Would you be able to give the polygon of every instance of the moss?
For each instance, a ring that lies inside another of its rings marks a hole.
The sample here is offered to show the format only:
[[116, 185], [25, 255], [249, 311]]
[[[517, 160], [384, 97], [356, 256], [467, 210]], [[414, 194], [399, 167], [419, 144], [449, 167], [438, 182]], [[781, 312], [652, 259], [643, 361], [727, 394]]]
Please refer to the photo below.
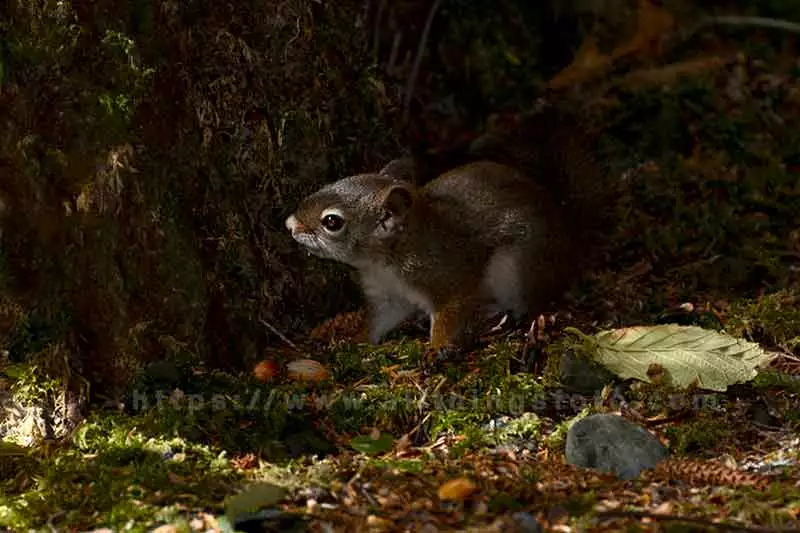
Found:
[[701, 416], [701, 418], [684, 423], [679, 426], [673, 426], [667, 429], [666, 434], [669, 440], [671, 452], [677, 455], [684, 455], [700, 451], [710, 453], [725, 442], [725, 437], [732, 434], [732, 428], [726, 420], [715, 419], [708, 416]]
[[376, 427], [386, 432], [398, 435], [403, 434], [403, 429], [420, 416], [421, 410], [419, 403], [421, 396], [418, 391], [410, 387], [399, 387], [369, 386], [357, 391], [350, 389], [346, 389], [336, 394], [332, 402], [327, 408], [327, 412], [336, 428], [343, 432], [359, 432], [364, 428]]
[[366, 344], [340, 343], [333, 345], [330, 350], [330, 355], [332, 370], [336, 380], [343, 382], [354, 382], [367, 377], [374, 384], [389, 381], [388, 369], [397, 366], [408, 369], [416, 369], [425, 347], [419, 340], [402, 339], [397, 341], [390, 341], [377, 346]]
[[[358, 432], [365, 428], [376, 427], [396, 435], [402, 435], [420, 421], [425, 420], [424, 430], [427, 438], [433, 438], [444, 433], [464, 434], [467, 438], [467, 446], [479, 446], [486, 443], [484, 424], [493, 416], [506, 415], [518, 416], [537, 406], [544, 396], [544, 390], [535, 377], [529, 374], [508, 374], [509, 361], [516, 353], [517, 345], [498, 343], [473, 356], [480, 364], [479, 370], [468, 372], [465, 364], [453, 365], [444, 373], [420, 380], [417, 363], [422, 354], [422, 345], [417, 341], [403, 340], [376, 347], [348, 344], [339, 345], [330, 356], [336, 382], [360, 382], [357, 387], [344, 387], [328, 397], [327, 412], [338, 431]], [[402, 372], [410, 372], [405, 378]]]
[[[254, 3], [232, 5], [206, 4], [167, 12], [107, 0], [91, 6], [61, 4], [30, 9], [21, 2], [11, 2], [2, 62], [10, 115], [0, 139], [4, 180], [0, 192], [4, 207], [3, 224], [15, 230], [3, 232], [0, 280], [24, 280], [14, 286], [15, 299], [27, 321], [9, 325], [14, 357], [41, 350], [44, 343], [65, 344], [73, 374], [90, 378], [94, 392], [118, 396], [148, 361], [183, 357], [185, 351], [226, 370], [252, 365], [272, 338], [262, 320], [292, 334], [311, 326], [317, 319], [353, 305], [354, 288], [341, 265], [316, 261], [310, 269], [286, 234], [282, 223], [294, 200], [331, 178], [377, 160], [374, 152], [395, 143], [384, 121], [390, 102], [381, 90], [359, 32], [352, 32], [353, 6], [326, 6], [317, 10], [303, 0], [292, 4], [302, 18], [290, 22], [274, 13], [276, 6]], [[241, 20], [274, 20], [274, 25], [240, 25]], [[365, 139], [356, 144], [348, 139], [355, 130]], [[296, 37], [296, 22], [305, 29]]]
[[[4, 478], [0, 507], [0, 524], [14, 530], [43, 527], [49, 520], [57, 519], [58, 523], [81, 529], [88, 529], [100, 524], [114, 528], [122, 528], [133, 519], [140, 529], [155, 525], [159, 518], [178, 518], [181, 508], [176, 505], [165, 506], [164, 488], [173, 487], [190, 500], [205, 500], [212, 506], [217, 505], [212, 494], [230, 491], [242, 478], [230, 468], [227, 461], [207, 447], [193, 444], [181, 439], [151, 438], [137, 430], [138, 420], [106, 417], [86, 421], [75, 435], [73, 446], [56, 448], [47, 454], [33, 451], [26, 458], [27, 469], [13, 478]], [[52, 508], [52, 502], [59, 502], [60, 508]], [[75, 486], [83, 487], [76, 492]]]
[[373, 467], [389, 470], [396, 470], [400, 472], [411, 473], [421, 473], [424, 467], [424, 461], [411, 459], [406, 460], [398, 459], [392, 459], [388, 460], [380, 459], [370, 459], [367, 464]]
[[[800, 379], [793, 375], [788, 375], [782, 372], [768, 370], [764, 371], [760, 371], [752, 383], [754, 387], [770, 390], [771, 389], [781, 389], [789, 391], [795, 394], [800, 393]], [[792, 416], [792, 412], [787, 412], [786, 416]]]
[[727, 314], [726, 330], [736, 336], [745, 336], [758, 342], [775, 347], [782, 346], [791, 350], [800, 344], [800, 294], [794, 289], [782, 289], [755, 299], [742, 299], [732, 302]]

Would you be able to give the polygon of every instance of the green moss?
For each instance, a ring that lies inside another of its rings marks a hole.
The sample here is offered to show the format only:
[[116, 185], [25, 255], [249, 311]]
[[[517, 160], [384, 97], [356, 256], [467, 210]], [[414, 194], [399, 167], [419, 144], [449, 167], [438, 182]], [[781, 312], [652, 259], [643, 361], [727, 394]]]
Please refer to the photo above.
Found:
[[726, 330], [736, 336], [746, 336], [760, 342], [775, 346], [781, 346], [791, 349], [800, 345], [800, 293], [794, 289], [783, 289], [755, 299], [742, 299], [732, 302], [731, 307], [727, 314]]
[[[362, 382], [358, 389], [344, 388], [333, 395], [327, 410], [338, 430], [356, 432], [365, 427], [377, 427], [396, 434], [403, 434], [425, 415], [428, 415], [427, 432], [432, 438], [446, 432], [460, 433], [480, 427], [492, 417], [500, 414], [519, 415], [535, 406], [543, 398], [544, 390], [536, 377], [530, 374], [509, 374], [509, 360], [517, 355], [516, 345], [498, 343], [473, 356], [481, 364], [477, 372], [467, 372], [467, 365], [451, 365], [446, 374], [430, 376], [424, 380], [424, 388], [419, 388], [421, 381], [416, 373], [405, 379], [391, 376], [404, 370], [417, 371], [424, 346], [419, 341], [401, 340], [376, 347], [347, 344], [339, 346], [331, 356], [332, 366], [336, 381]], [[381, 371], [394, 365], [400, 366], [391, 372]]]
[[370, 459], [367, 465], [377, 468], [389, 470], [395, 470], [407, 473], [418, 473], [422, 472], [425, 464], [424, 461], [411, 459], [407, 460], [397, 459]]
[[727, 420], [702, 416], [700, 418], [683, 423], [678, 426], [672, 426], [667, 429], [666, 435], [669, 440], [671, 453], [681, 455], [700, 452], [711, 453], [719, 446], [725, 442], [725, 438], [732, 434], [733, 429]]
[[571, 418], [564, 420], [556, 425], [554, 429], [546, 436], [543, 442], [544, 446], [555, 453], [562, 453], [566, 444], [566, 438], [569, 430], [574, 423], [592, 414], [596, 410], [591, 406], [586, 406], [578, 414]]
[[337, 392], [327, 410], [332, 422], [338, 430], [345, 432], [360, 432], [362, 428], [377, 427], [387, 432], [395, 434], [402, 433], [402, 428], [407, 428], [409, 423], [417, 418], [420, 413], [419, 402], [421, 398], [418, 391], [408, 386], [397, 387], [374, 385], [370, 385], [357, 391], [349, 388]]
[[442, 434], [463, 434], [467, 437], [468, 445], [478, 444], [479, 445], [485, 442], [485, 431], [480, 431], [480, 426], [484, 423], [488, 421], [488, 415], [485, 413], [474, 412], [467, 409], [456, 410], [452, 409], [438, 411], [433, 414], [431, 422], [430, 431], [431, 438], [434, 439]]
[[51, 519], [62, 527], [89, 529], [100, 524], [114, 528], [122, 528], [133, 519], [138, 532], [156, 524], [158, 518], [177, 518], [182, 510], [175, 503], [181, 499], [193, 505], [202, 500], [212, 507], [217, 505], [214, 494], [228, 493], [241, 480], [241, 476], [233, 471], [225, 458], [207, 447], [183, 440], [148, 436], [137, 429], [142, 420], [106, 416], [102, 418], [95, 417], [85, 422], [76, 433], [73, 446], [33, 451], [25, 458], [26, 470], [15, 477], [4, 480], [0, 498], [0, 525], [16, 530], [42, 527]]
[[[768, 389], [782, 389], [796, 394], [800, 393], [800, 379], [796, 376], [768, 369], [760, 371], [756, 377], [752, 382], [753, 386], [757, 388]], [[790, 409], [786, 416], [795, 418], [799, 415]]]
[[372, 384], [385, 383], [390, 378], [384, 369], [397, 365], [407, 369], [413, 369], [417, 368], [425, 346], [417, 340], [401, 339], [400, 340], [387, 342], [380, 345], [344, 343], [333, 346], [331, 358], [331, 369], [336, 380], [340, 382], [353, 382], [367, 378]]
[[52, 374], [47, 375], [34, 360], [29, 364], [16, 364], [10, 365], [4, 368], [3, 373], [14, 380], [11, 389], [12, 396], [17, 401], [28, 404], [38, 401], [60, 390], [63, 386], [63, 382]]

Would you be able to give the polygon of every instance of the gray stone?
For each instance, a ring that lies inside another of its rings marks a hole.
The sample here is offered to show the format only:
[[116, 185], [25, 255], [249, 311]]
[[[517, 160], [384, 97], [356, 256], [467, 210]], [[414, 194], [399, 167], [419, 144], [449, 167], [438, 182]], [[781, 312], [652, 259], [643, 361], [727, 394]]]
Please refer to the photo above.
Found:
[[567, 434], [565, 455], [568, 463], [579, 467], [596, 469], [605, 472], [612, 472], [624, 480], [635, 479], [643, 469], [652, 468], [667, 455], [667, 450], [658, 440], [643, 428], [620, 416], [608, 414], [595, 414], [578, 421], [571, 427]]
[[526, 512], [516, 512], [511, 516], [517, 525], [520, 533], [540, 533], [543, 529], [534, 516]]

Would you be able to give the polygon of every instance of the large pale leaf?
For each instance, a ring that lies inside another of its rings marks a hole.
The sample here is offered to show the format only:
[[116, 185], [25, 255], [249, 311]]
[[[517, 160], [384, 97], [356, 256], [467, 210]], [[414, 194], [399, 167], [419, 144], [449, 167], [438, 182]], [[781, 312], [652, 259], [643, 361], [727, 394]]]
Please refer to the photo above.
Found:
[[236, 517], [244, 515], [254, 512], [263, 507], [271, 506], [283, 499], [286, 494], [286, 490], [282, 487], [268, 482], [259, 482], [247, 488], [241, 492], [227, 498], [225, 503], [226, 515], [230, 523], [235, 523]]
[[395, 440], [391, 434], [381, 433], [376, 435], [362, 435], [354, 437], [351, 441], [350, 445], [355, 450], [365, 454], [372, 455], [386, 452], [392, 449]]
[[700, 388], [717, 391], [725, 391], [729, 385], [748, 381], [754, 378], [757, 372], [756, 368], [768, 362], [774, 356], [767, 353], [756, 344], [721, 333], [692, 326], [660, 325], [651, 327], [635, 327], [603, 331], [591, 338], [596, 349], [594, 355], [595, 360], [623, 379], [632, 378], [652, 383], [651, 377], [657, 376], [660, 381], [684, 388], [695, 385]]

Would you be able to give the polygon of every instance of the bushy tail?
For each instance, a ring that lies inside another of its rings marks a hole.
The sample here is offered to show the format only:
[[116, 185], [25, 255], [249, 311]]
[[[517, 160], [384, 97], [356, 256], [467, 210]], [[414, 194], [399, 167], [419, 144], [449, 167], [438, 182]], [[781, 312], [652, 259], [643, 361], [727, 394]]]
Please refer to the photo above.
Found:
[[610, 174], [608, 166], [602, 157], [598, 142], [601, 133], [571, 111], [552, 105], [540, 110], [520, 115], [512, 122], [491, 129], [473, 142], [470, 148], [470, 155], [476, 158], [493, 160], [522, 170], [550, 191], [567, 212], [566, 219], [578, 234], [590, 238], [609, 227], [615, 221], [616, 205], [620, 192], [620, 181]]

